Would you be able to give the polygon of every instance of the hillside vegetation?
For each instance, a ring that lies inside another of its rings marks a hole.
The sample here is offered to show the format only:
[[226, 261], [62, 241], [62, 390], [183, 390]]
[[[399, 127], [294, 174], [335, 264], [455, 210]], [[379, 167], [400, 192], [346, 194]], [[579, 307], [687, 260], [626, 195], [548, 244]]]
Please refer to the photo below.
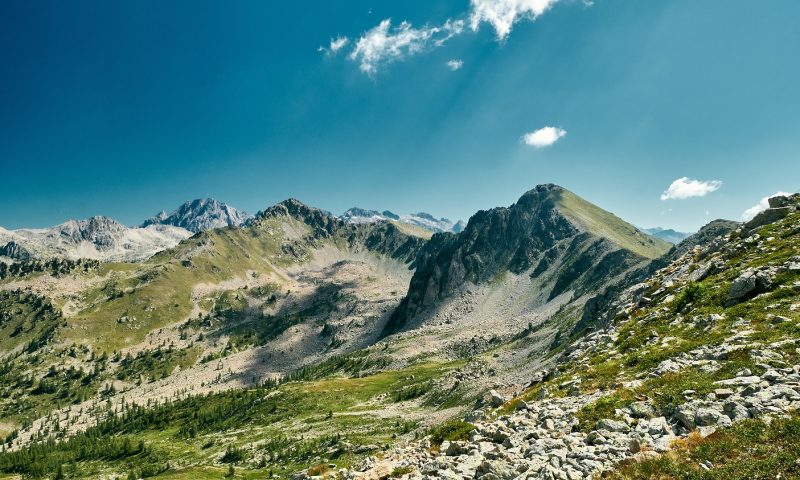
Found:
[[800, 381], [800, 196], [772, 199], [773, 206], [748, 224], [714, 222], [672, 249], [558, 186], [545, 185], [528, 192], [513, 206], [478, 212], [460, 234], [438, 233], [428, 240], [407, 226], [386, 222], [348, 224], [292, 199], [258, 213], [246, 227], [211, 228], [141, 263], [108, 263], [21, 272], [0, 280], [0, 473], [31, 478], [457, 478], [790, 478], [800, 475], [796, 444]]

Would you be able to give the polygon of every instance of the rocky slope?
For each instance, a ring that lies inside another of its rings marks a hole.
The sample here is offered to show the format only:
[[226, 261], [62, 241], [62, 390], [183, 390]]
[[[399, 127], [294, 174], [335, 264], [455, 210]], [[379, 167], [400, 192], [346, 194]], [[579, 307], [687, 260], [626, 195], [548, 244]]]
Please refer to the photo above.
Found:
[[716, 219], [703, 226], [699, 231], [689, 236], [673, 247], [665, 254], [626, 273], [622, 280], [606, 288], [601, 292], [588, 300], [583, 308], [581, 319], [575, 327], [574, 332], [579, 332], [591, 325], [595, 326], [606, 325], [615, 318], [617, 311], [611, 306], [626, 289], [642, 282], [649, 278], [659, 270], [664, 268], [687, 253], [698, 247], [708, 247], [715, 243], [721, 243], [728, 234], [742, 225], [737, 222], [721, 219]]
[[219, 228], [229, 226], [241, 226], [252, 217], [246, 213], [238, 210], [214, 199], [206, 198], [186, 202], [169, 214], [163, 211], [143, 223], [141, 227], [147, 227], [151, 225], [170, 225], [182, 228], [191, 232], [196, 233], [214, 228]]
[[548, 303], [562, 296], [568, 301], [596, 293], [633, 267], [668, 251], [666, 242], [647, 236], [633, 227], [579, 198], [563, 188], [553, 185], [540, 185], [521, 197], [518, 202], [507, 208], [497, 208], [475, 214], [460, 234], [436, 234], [422, 250], [406, 297], [394, 315], [386, 333], [402, 330], [422, 317], [433, 314], [443, 303], [471, 285], [480, 285], [499, 280], [507, 273], [526, 277], [530, 283], [537, 283], [536, 297], [530, 300], [532, 305]]
[[153, 225], [143, 228], [129, 228], [107, 217], [98, 216], [83, 220], [72, 220], [50, 228], [42, 229], [28, 229], [8, 230], [0, 229], [0, 245], [7, 251], [9, 242], [13, 244], [16, 251], [26, 251], [28, 255], [41, 259], [57, 257], [71, 259], [85, 258], [106, 261], [138, 261], [147, 258], [160, 251], [174, 246], [183, 239], [188, 238], [191, 234], [182, 228], [165, 225]]
[[466, 417], [475, 423], [457, 423], [429, 438], [388, 451], [384, 460], [367, 460], [355, 469], [340, 472], [346, 478], [375, 478], [401, 471], [405, 478], [557, 478], [562, 479], [604, 477], [629, 478], [794, 478], [800, 471], [800, 451], [790, 446], [798, 440], [800, 397], [800, 214], [800, 195], [776, 199], [762, 218], [713, 239], [708, 234], [721, 224], [705, 229], [705, 241], [683, 253], [644, 281], [621, 292], [612, 306], [615, 320], [566, 346], [555, 368], [531, 375], [531, 387], [512, 399], [491, 391], [482, 408]]

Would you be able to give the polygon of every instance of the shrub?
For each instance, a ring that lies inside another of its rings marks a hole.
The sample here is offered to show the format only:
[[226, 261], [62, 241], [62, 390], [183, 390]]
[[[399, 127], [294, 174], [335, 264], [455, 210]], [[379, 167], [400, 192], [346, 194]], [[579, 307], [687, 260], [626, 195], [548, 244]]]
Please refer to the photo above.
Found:
[[704, 286], [694, 282], [689, 282], [686, 286], [677, 296], [673, 302], [673, 307], [672, 305], [673, 312], [678, 313], [682, 312], [687, 305], [697, 302], [702, 297], [705, 292]]
[[235, 463], [243, 460], [244, 456], [244, 452], [240, 449], [236, 447], [228, 446], [224, 454], [220, 460], [223, 463]]
[[307, 473], [310, 476], [320, 476], [326, 473], [329, 469], [328, 464], [322, 463], [308, 468]]
[[432, 444], [436, 446], [441, 445], [443, 441], [447, 440], [451, 441], [462, 440], [467, 440], [470, 432], [474, 430], [475, 426], [473, 424], [459, 420], [451, 420], [434, 427], [429, 432]]
[[412, 473], [414, 471], [413, 467], [409, 466], [404, 466], [406, 467], [398, 467], [394, 468], [390, 475], [391, 478], [398, 478], [403, 476], [404, 475]]

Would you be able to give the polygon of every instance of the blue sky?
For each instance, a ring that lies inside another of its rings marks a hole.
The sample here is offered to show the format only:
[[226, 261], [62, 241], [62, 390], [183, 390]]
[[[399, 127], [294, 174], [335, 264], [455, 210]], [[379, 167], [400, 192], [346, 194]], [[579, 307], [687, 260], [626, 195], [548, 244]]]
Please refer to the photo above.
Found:
[[[436, 215], [465, 219], [477, 210], [509, 204], [537, 183], [555, 182], [636, 224], [693, 230], [715, 217], [739, 219], [743, 211], [773, 192], [800, 190], [800, 28], [800, 2], [792, 0], [748, 1], [523, 0], [230, 2], [208, 1], [7, 1], [0, 3], [0, 221], [5, 228], [38, 227], [103, 213], [131, 225], [191, 198], [212, 196], [251, 213], [290, 196], [338, 213], [352, 206], [407, 212], [428, 211]], [[349, 39], [337, 52], [331, 51], [331, 40]]]

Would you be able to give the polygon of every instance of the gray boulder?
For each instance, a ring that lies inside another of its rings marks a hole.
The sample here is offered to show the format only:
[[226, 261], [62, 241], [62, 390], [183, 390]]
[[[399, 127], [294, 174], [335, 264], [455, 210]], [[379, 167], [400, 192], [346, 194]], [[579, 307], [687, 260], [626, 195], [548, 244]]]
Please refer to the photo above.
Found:
[[770, 208], [779, 208], [791, 206], [795, 206], [795, 202], [789, 197], [780, 195], [781, 196], [776, 196], [768, 198], [768, 203]]
[[491, 390], [488, 395], [489, 397], [489, 404], [493, 407], [500, 407], [506, 402], [506, 398], [504, 397], [495, 390]]
[[674, 415], [675, 419], [687, 429], [692, 431], [696, 426], [695, 419], [698, 406], [692, 402], [677, 406]]
[[714, 408], [702, 407], [697, 410], [695, 414], [695, 424], [698, 426], [727, 426], [731, 424], [730, 418]]
[[772, 284], [772, 278], [769, 271], [761, 271], [753, 269], [746, 269], [733, 281], [729, 290], [727, 301], [728, 305], [733, 305], [749, 298], [760, 292], [769, 290]]
[[655, 417], [656, 413], [655, 409], [649, 402], [643, 401], [633, 402], [630, 406], [631, 416], [635, 418], [643, 418], [647, 419]]
[[487, 480], [511, 480], [517, 476], [517, 472], [505, 462], [497, 460], [486, 460], [478, 466], [476, 473], [476, 478], [479, 478]]
[[630, 427], [625, 423], [621, 421], [610, 419], [602, 419], [597, 422], [595, 429], [600, 430], [606, 430], [612, 432], [617, 432], [626, 433], [630, 431]]
[[787, 216], [795, 211], [797, 207], [791, 206], [783, 206], [785, 207], [769, 208], [759, 213], [752, 219], [745, 224], [745, 230], [751, 230], [755, 228], [775, 222]]

